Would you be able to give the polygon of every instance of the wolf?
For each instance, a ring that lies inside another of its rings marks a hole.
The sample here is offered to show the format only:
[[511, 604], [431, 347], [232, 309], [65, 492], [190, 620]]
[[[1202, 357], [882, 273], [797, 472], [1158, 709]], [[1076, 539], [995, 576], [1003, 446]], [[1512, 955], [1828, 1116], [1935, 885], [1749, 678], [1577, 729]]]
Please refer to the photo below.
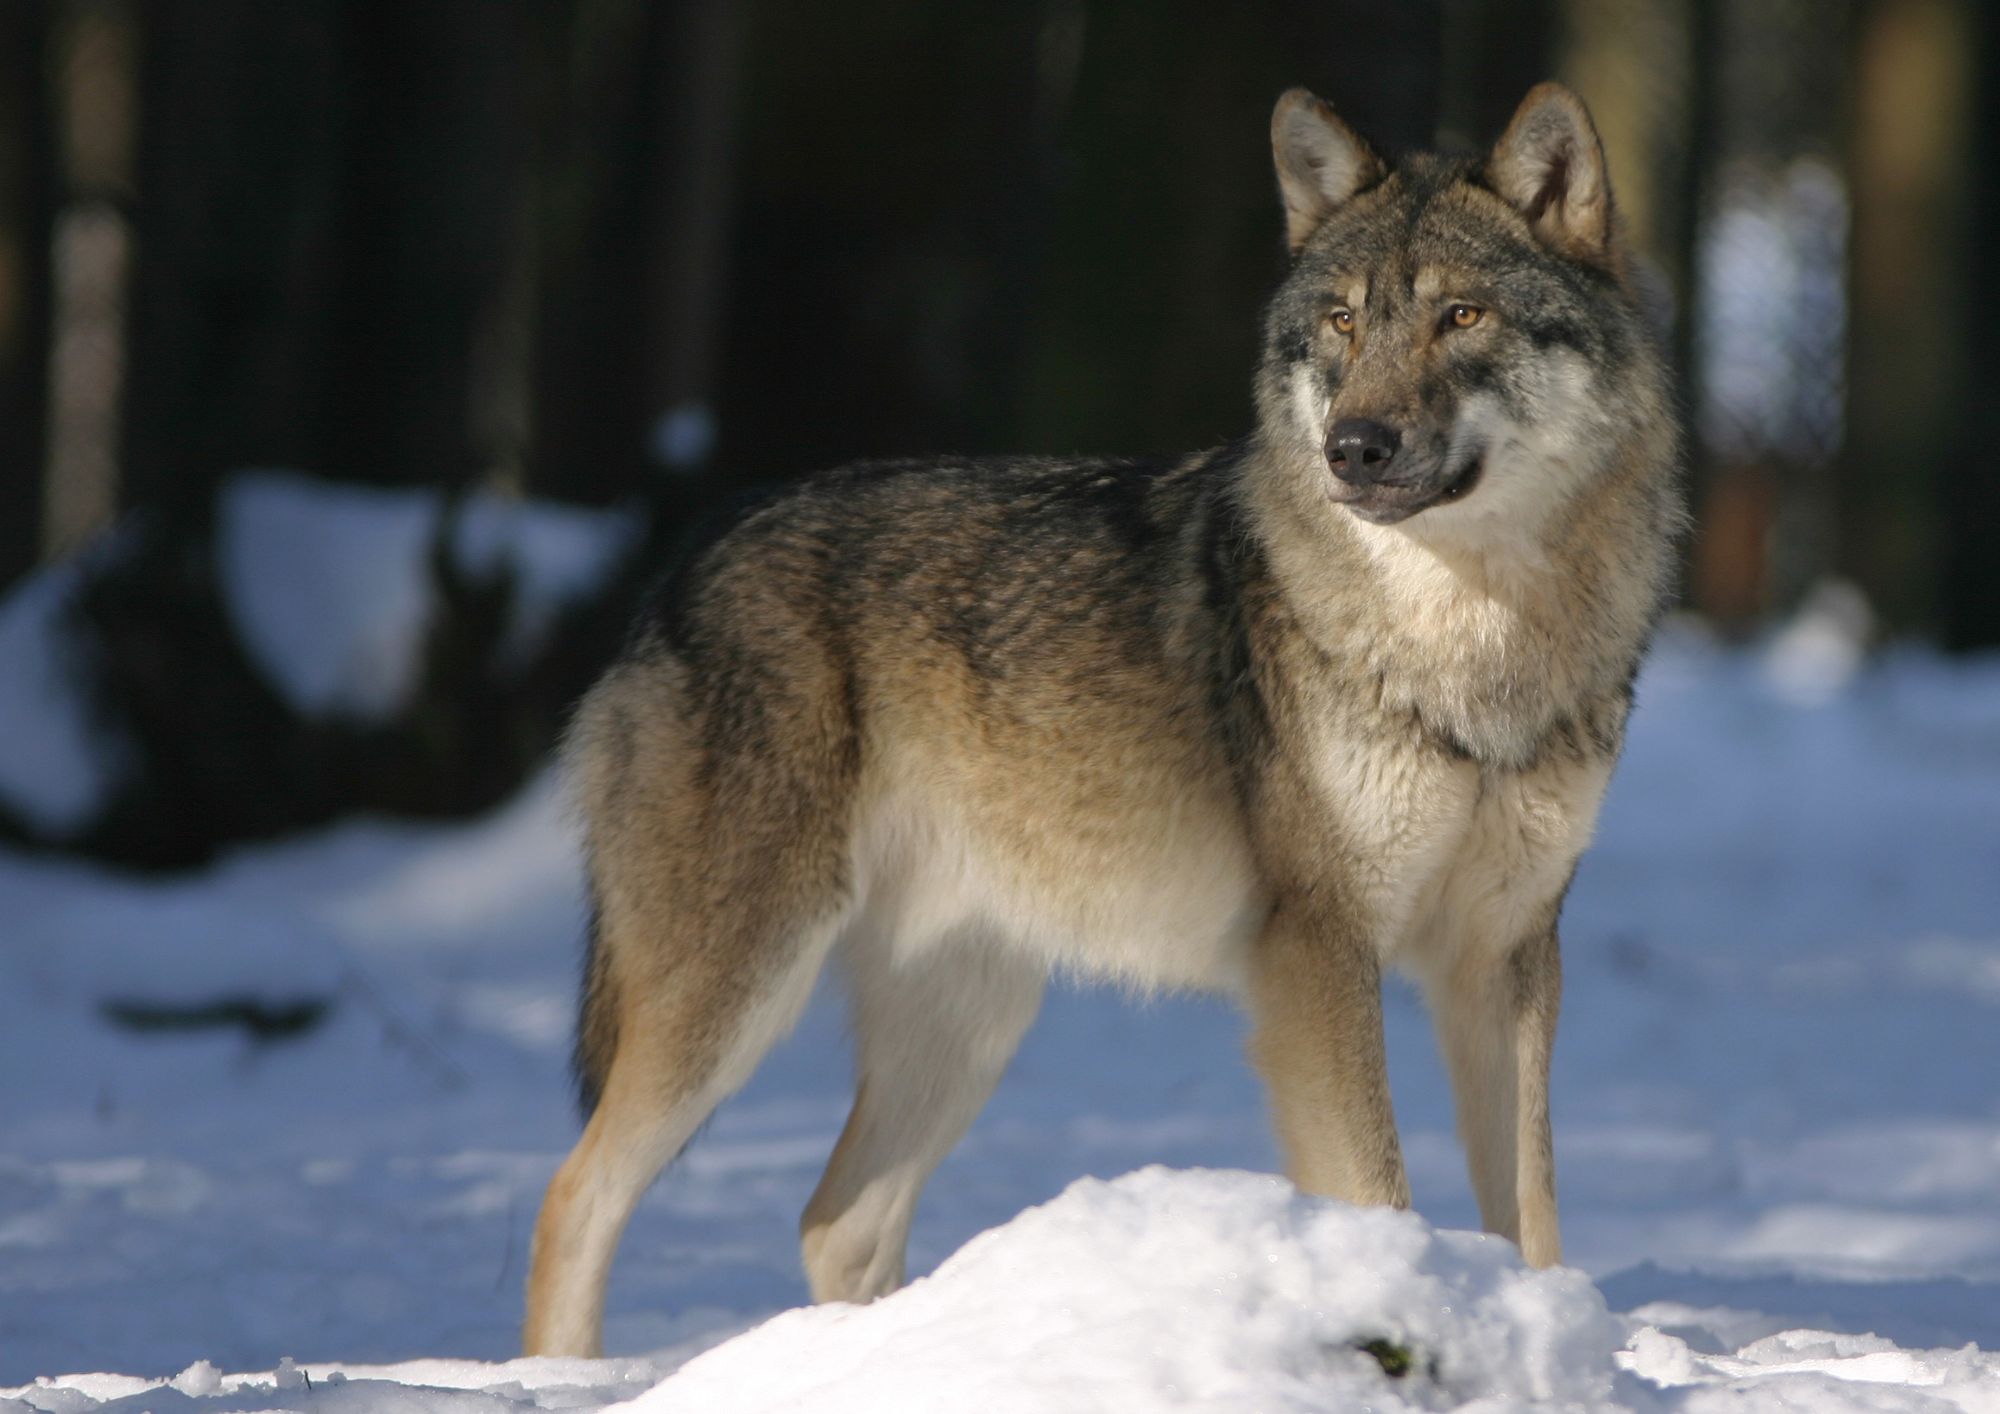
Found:
[[565, 758], [583, 818], [593, 916], [576, 1053], [588, 1124], [549, 1186], [533, 1240], [523, 1345], [529, 1354], [596, 1354], [608, 1271], [627, 1218], [655, 1176], [797, 1018], [830, 955], [844, 963], [858, 1053], [854, 1105], [801, 1222], [803, 1262], [815, 1300], [867, 1301], [899, 1286], [918, 1192], [987, 1099], [1034, 1016], [1051, 970], [1240, 997], [1289, 1176], [1304, 1190], [1366, 1205], [1410, 1203], [1386, 1076], [1380, 982], [1390, 966], [1414, 976], [1434, 1017], [1482, 1222], [1541, 1266], [1561, 1259], [1547, 1087], [1559, 998], [1558, 912], [1620, 749], [1640, 659], [1664, 603], [1681, 516], [1675, 407], [1620, 236], [1602, 145], [1580, 99], [1551, 83], [1530, 92], [1489, 154], [1384, 158], [1308, 91], [1282, 95], [1271, 128], [1290, 264], [1267, 310], [1252, 432], [1235, 443], [1166, 463], [1088, 458], [881, 462], [834, 469], [748, 510], [670, 573], [572, 723]]

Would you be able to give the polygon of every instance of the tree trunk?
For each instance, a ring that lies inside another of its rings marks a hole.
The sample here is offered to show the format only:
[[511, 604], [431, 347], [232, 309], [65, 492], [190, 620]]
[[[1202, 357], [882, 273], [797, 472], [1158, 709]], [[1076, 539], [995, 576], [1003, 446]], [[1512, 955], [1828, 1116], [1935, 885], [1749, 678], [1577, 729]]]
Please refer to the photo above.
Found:
[[54, 158], [49, 85], [51, 6], [44, 0], [18, 0], [0, 7], [0, 589], [37, 563], [43, 511], [51, 318]]
[[1836, 563], [1895, 624], [1935, 623], [1941, 603], [1941, 538], [1979, 531], [1980, 523], [1954, 525], [1954, 507], [1971, 508], [1965, 485], [1978, 481], [1991, 455], [1957, 465], [1959, 411], [1970, 394], [1987, 395], [1993, 385], [1974, 382], [1965, 359], [1985, 360], [1983, 310], [1966, 280], [1991, 278], [1984, 261], [1967, 261], [1963, 241], [1966, 184], [1988, 178], [1967, 157], [1971, 68], [1969, 27], [1989, 6], [1961, 6], [1950, 0], [1877, 0], [1866, 8], [1857, 29], [1848, 188], [1852, 195], [1847, 426], [1837, 485]]
[[[1940, 486], [1943, 567], [1940, 624], [1944, 644], [1955, 650], [2000, 648], [2000, 555], [1994, 552], [1993, 533], [2000, 524], [2000, 366], [2000, 347], [1981, 318], [1960, 320], [1958, 329], [1965, 365], [1956, 453], [1946, 468]], [[1965, 229], [1974, 241], [1989, 240], [2000, 227], [2000, 7], [1985, 2], [1968, 6], [1974, 33], [1972, 136], [1963, 170], [1968, 208]], [[2000, 264], [1984, 253], [1970, 261], [1963, 307], [1982, 314], [2000, 307]]]

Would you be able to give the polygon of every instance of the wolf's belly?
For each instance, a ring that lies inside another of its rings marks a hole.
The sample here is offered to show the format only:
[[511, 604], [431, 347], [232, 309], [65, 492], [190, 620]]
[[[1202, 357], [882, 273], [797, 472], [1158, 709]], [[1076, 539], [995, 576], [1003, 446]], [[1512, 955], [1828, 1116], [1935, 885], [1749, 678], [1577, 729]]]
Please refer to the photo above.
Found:
[[1246, 973], [1248, 949], [1270, 908], [1237, 816], [1216, 801], [1135, 801], [1122, 810], [1079, 808], [1076, 800], [1047, 799], [1044, 811], [988, 809], [908, 789], [883, 793], [867, 807], [856, 831], [856, 878], [861, 906], [853, 925], [899, 956], [914, 956], [956, 933], [973, 928], [1035, 955], [1048, 966], [1142, 988], [1239, 989]]

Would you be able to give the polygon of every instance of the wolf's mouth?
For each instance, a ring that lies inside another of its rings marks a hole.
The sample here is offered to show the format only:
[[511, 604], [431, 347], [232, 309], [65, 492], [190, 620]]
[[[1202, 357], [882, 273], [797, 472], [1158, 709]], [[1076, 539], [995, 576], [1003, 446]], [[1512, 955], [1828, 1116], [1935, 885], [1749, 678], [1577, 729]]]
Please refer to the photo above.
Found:
[[1387, 481], [1358, 485], [1334, 478], [1332, 498], [1363, 519], [1378, 525], [1394, 524], [1437, 506], [1461, 501], [1473, 491], [1484, 474], [1484, 454], [1482, 450], [1474, 454], [1458, 473], [1442, 486], [1427, 486], [1424, 480], [1404, 482]]
[[1437, 502], [1447, 502], [1461, 499], [1475, 487], [1483, 475], [1484, 463], [1483, 451], [1474, 454], [1465, 467], [1443, 490], [1437, 498]]

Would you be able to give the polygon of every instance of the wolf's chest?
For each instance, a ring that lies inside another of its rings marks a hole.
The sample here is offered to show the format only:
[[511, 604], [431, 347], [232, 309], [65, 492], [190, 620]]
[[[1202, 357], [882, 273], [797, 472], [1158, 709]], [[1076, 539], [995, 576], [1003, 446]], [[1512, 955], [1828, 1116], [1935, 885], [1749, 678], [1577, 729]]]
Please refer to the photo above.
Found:
[[1373, 709], [1385, 721], [1407, 721], [1445, 750], [1470, 757], [1488, 767], [1524, 769], [1538, 762], [1557, 739], [1588, 725], [1608, 688], [1626, 674], [1639, 645], [1599, 631], [1587, 587], [1560, 580], [1520, 555], [1490, 554], [1479, 561], [1478, 573], [1456, 567], [1400, 537], [1386, 540], [1365, 538], [1372, 572], [1360, 611], [1327, 617], [1322, 628], [1332, 660], [1347, 674], [1373, 684]]
[[1611, 766], [1609, 755], [1564, 760], [1525, 770], [1492, 769], [1418, 745], [1376, 743], [1327, 743], [1319, 757], [1319, 786], [1343, 856], [1330, 865], [1341, 872], [1383, 956], [1422, 969], [1466, 946], [1509, 947], [1526, 935], [1559, 897], [1576, 860], [1589, 841]]

